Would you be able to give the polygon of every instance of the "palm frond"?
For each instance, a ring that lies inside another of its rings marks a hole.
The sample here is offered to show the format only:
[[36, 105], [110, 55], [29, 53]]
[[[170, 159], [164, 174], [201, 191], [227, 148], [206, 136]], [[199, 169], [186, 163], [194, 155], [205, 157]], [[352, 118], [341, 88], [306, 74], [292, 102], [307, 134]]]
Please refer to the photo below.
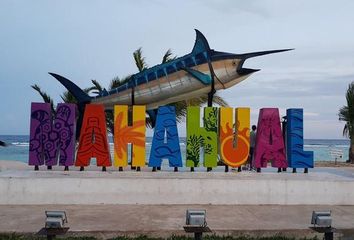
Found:
[[42, 89], [38, 86], [40, 85], [35, 84], [30, 86], [32, 87], [32, 88], [39, 93], [39, 94], [42, 98], [45, 103], [50, 103], [52, 112], [54, 113], [55, 112], [53, 99], [45, 92], [41, 90]]
[[[176, 118], [177, 122], [181, 122], [184, 121], [187, 114], [187, 107], [192, 106], [198, 106], [200, 107], [207, 104], [208, 100], [208, 95], [204, 95], [199, 97], [181, 101], [169, 104], [170, 106], [174, 106], [175, 108], [176, 114]], [[214, 95], [213, 102], [215, 104], [219, 106], [226, 107], [228, 106], [227, 102], [221, 97], [217, 95]]]
[[75, 97], [68, 91], [66, 91], [60, 96], [63, 101], [63, 102], [68, 103], [77, 103], [77, 101]]
[[349, 131], [348, 126], [349, 125], [345, 124], [343, 130], [343, 136], [349, 137]]
[[92, 90], [94, 94], [98, 94], [103, 91], [103, 88], [100, 83], [96, 80], [91, 80], [91, 81], [93, 85]]
[[135, 62], [136, 65], [139, 71], [140, 72], [148, 68], [148, 66], [146, 62], [145, 63], [145, 58], [144, 58], [142, 53], [142, 49], [140, 46], [140, 48], [136, 50], [133, 54], [133, 55]]
[[110, 83], [109, 87], [109, 91], [110, 90], [114, 89], [124, 84], [130, 80], [131, 79], [131, 75], [129, 75], [121, 79], [118, 76], [113, 78]]
[[164, 55], [162, 60], [162, 64], [165, 63], [169, 62], [176, 59], [178, 57], [176, 56], [172, 56], [172, 52], [171, 49], [168, 49]]
[[216, 104], [221, 107], [228, 107], [229, 105], [226, 100], [225, 100], [221, 97], [218, 95], [214, 95], [213, 99], [213, 103]]

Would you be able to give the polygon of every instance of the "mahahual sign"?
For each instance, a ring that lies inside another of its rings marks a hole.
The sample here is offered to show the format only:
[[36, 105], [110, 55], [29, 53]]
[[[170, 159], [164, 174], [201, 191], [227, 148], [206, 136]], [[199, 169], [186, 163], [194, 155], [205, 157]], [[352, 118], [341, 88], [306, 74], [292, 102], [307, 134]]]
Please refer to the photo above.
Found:
[[[52, 122], [50, 104], [42, 103], [32, 103], [29, 165], [37, 166], [41, 165], [54, 166], [58, 164], [62, 166], [89, 166], [91, 158], [96, 158], [97, 166], [112, 166], [107, 135], [104, 107], [98, 104], [87, 104], [84, 113], [78, 148], [75, 161], [75, 152], [76, 104], [59, 104], [56, 116]], [[248, 158], [250, 143], [249, 133], [250, 127], [250, 108], [224, 108], [208, 107], [204, 108], [203, 126], [200, 128], [200, 107], [187, 107], [187, 127], [186, 167], [198, 167], [200, 158], [200, 148], [204, 148], [203, 167], [217, 167], [218, 154], [226, 166], [237, 167], [245, 164]], [[259, 115], [253, 166], [257, 168], [265, 168], [270, 160], [273, 167], [282, 168], [313, 168], [313, 152], [303, 150], [303, 109], [287, 109], [286, 146], [285, 145], [280, 122], [279, 112], [277, 108], [262, 108]], [[132, 125], [128, 127], [128, 105], [116, 105], [114, 112], [115, 121], [114, 136], [114, 157], [113, 166], [118, 167], [124, 167], [128, 165], [128, 143], [132, 143], [132, 166], [144, 167], [146, 159], [145, 148], [145, 106], [133, 106], [133, 118]], [[182, 167], [182, 161], [174, 106], [164, 106], [158, 108], [157, 117], [148, 165], [150, 167], [160, 167], [163, 160], [168, 159], [170, 167]], [[235, 125], [232, 119], [235, 114]]]
[[[29, 164], [37, 166], [42, 165], [53, 166], [58, 164], [64, 166], [88, 166], [92, 157], [96, 158], [98, 166], [108, 167], [112, 165], [108, 143], [104, 111], [113, 111], [115, 127], [114, 142], [114, 166], [123, 167], [127, 165], [127, 144], [132, 143], [132, 166], [145, 167], [145, 111], [149, 116], [155, 128], [148, 167], [160, 167], [163, 159], [168, 159], [171, 167], [182, 167], [182, 161], [174, 108], [166, 104], [208, 94], [209, 106], [216, 90], [228, 88], [242, 81], [258, 70], [243, 67], [245, 60], [252, 57], [291, 50], [287, 49], [238, 54], [216, 51], [210, 48], [206, 38], [196, 29], [197, 37], [192, 52], [174, 60], [145, 70], [132, 76], [128, 82], [108, 92], [104, 89], [95, 97], [90, 97], [71, 81], [59, 75], [50, 73], [74, 95], [78, 102], [77, 106], [72, 104], [59, 104], [53, 121], [50, 105], [43, 103], [32, 103], [31, 114], [30, 147]], [[218, 154], [225, 164], [234, 167], [244, 164], [247, 160], [249, 148], [249, 131], [250, 119], [249, 108], [236, 108], [234, 114], [232, 108], [220, 108], [210, 107], [204, 108], [203, 127], [200, 127], [200, 108], [190, 106], [187, 111], [187, 136], [186, 167], [199, 167], [200, 147], [204, 149], [203, 167], [217, 167]], [[260, 109], [258, 125], [257, 142], [254, 158], [254, 167], [266, 167], [268, 161], [272, 160], [272, 166], [282, 168], [289, 166], [295, 168], [313, 168], [313, 153], [303, 151], [303, 118], [302, 109], [287, 109], [287, 149], [282, 134], [278, 109], [272, 108]], [[133, 106], [133, 125], [128, 127], [128, 105]], [[78, 149], [75, 157], [75, 132], [80, 133]], [[76, 108], [80, 114], [76, 122]], [[235, 115], [236, 126], [234, 129], [233, 114]]]

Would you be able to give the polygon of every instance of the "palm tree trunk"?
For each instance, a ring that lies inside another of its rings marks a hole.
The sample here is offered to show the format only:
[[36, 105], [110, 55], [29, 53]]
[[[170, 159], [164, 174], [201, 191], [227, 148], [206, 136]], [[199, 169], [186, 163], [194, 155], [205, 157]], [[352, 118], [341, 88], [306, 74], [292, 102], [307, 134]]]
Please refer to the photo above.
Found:
[[354, 138], [351, 138], [350, 142], [349, 155], [349, 159], [350, 163], [354, 164]]

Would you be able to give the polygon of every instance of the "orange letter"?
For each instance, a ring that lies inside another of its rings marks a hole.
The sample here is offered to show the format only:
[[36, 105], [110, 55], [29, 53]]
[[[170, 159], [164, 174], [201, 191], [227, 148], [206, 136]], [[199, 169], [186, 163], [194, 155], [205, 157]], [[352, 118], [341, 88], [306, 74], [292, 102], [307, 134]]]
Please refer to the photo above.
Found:
[[[250, 143], [249, 134], [250, 118], [250, 108], [235, 108], [235, 119], [237, 126], [233, 128], [233, 109], [229, 108], [221, 107], [220, 110], [220, 153], [221, 157], [225, 164], [232, 167], [239, 167], [247, 161], [249, 153]], [[234, 129], [236, 130], [234, 133]]]

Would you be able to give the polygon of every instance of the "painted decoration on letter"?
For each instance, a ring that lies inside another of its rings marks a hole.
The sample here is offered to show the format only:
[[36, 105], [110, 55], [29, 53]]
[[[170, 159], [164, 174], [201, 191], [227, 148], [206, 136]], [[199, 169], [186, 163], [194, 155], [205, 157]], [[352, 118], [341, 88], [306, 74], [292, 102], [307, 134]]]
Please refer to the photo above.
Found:
[[204, 167], [217, 167], [218, 146], [217, 141], [218, 143], [217, 137], [218, 111], [216, 107], [208, 107], [204, 108], [204, 112], [203, 123], [204, 127], [200, 127], [200, 107], [187, 107], [187, 136], [186, 159], [186, 167], [198, 167], [200, 164], [200, 149], [202, 146], [204, 153]]
[[304, 141], [303, 138], [303, 109], [287, 109], [287, 156], [289, 167], [294, 168], [314, 168], [314, 158], [313, 151], [304, 151], [303, 148]]
[[91, 158], [96, 158], [97, 166], [111, 166], [109, 147], [108, 143], [105, 116], [104, 109], [103, 105], [95, 104], [87, 104], [85, 108], [79, 142], [79, 144], [75, 166], [82, 166], [82, 167], [90, 165]]
[[146, 129], [145, 122], [145, 106], [133, 106], [132, 122], [132, 126], [128, 126], [128, 105], [116, 105], [114, 108], [114, 117], [115, 121], [114, 130], [114, 166], [119, 167], [123, 167], [128, 165], [128, 143], [132, 144], [131, 148], [132, 154], [132, 166], [139, 167], [145, 166], [146, 155], [145, 150], [145, 144], [146, 140], [145, 133]]
[[158, 108], [156, 123], [150, 154], [149, 167], [160, 167], [163, 159], [168, 159], [170, 167], [182, 167], [182, 160], [179, 142], [178, 132], [177, 128], [176, 119], [175, 106], [164, 106]]
[[287, 163], [285, 155], [285, 151], [284, 140], [282, 134], [280, 123], [279, 110], [276, 108], [264, 108], [260, 109], [257, 132], [256, 137], [256, 143], [253, 163], [254, 167], [259, 168], [266, 168], [268, 161], [271, 161], [272, 167], [283, 168], [287, 168]]
[[53, 166], [57, 165], [59, 158], [59, 165], [64, 166], [72, 166], [74, 162], [75, 151], [75, 147], [76, 105], [74, 104], [68, 104], [64, 103], [58, 104], [55, 115], [54, 121], [53, 123], [52, 116], [51, 107], [49, 103], [32, 103], [31, 106], [30, 140], [29, 159], [29, 165], [42, 165]]
[[221, 158], [225, 164], [231, 167], [238, 167], [247, 162], [249, 154], [250, 144], [250, 108], [235, 108], [235, 118], [236, 126], [234, 126], [233, 121], [233, 108], [220, 107], [220, 124], [219, 122], [220, 129], [219, 133], [220, 135], [220, 152]]

